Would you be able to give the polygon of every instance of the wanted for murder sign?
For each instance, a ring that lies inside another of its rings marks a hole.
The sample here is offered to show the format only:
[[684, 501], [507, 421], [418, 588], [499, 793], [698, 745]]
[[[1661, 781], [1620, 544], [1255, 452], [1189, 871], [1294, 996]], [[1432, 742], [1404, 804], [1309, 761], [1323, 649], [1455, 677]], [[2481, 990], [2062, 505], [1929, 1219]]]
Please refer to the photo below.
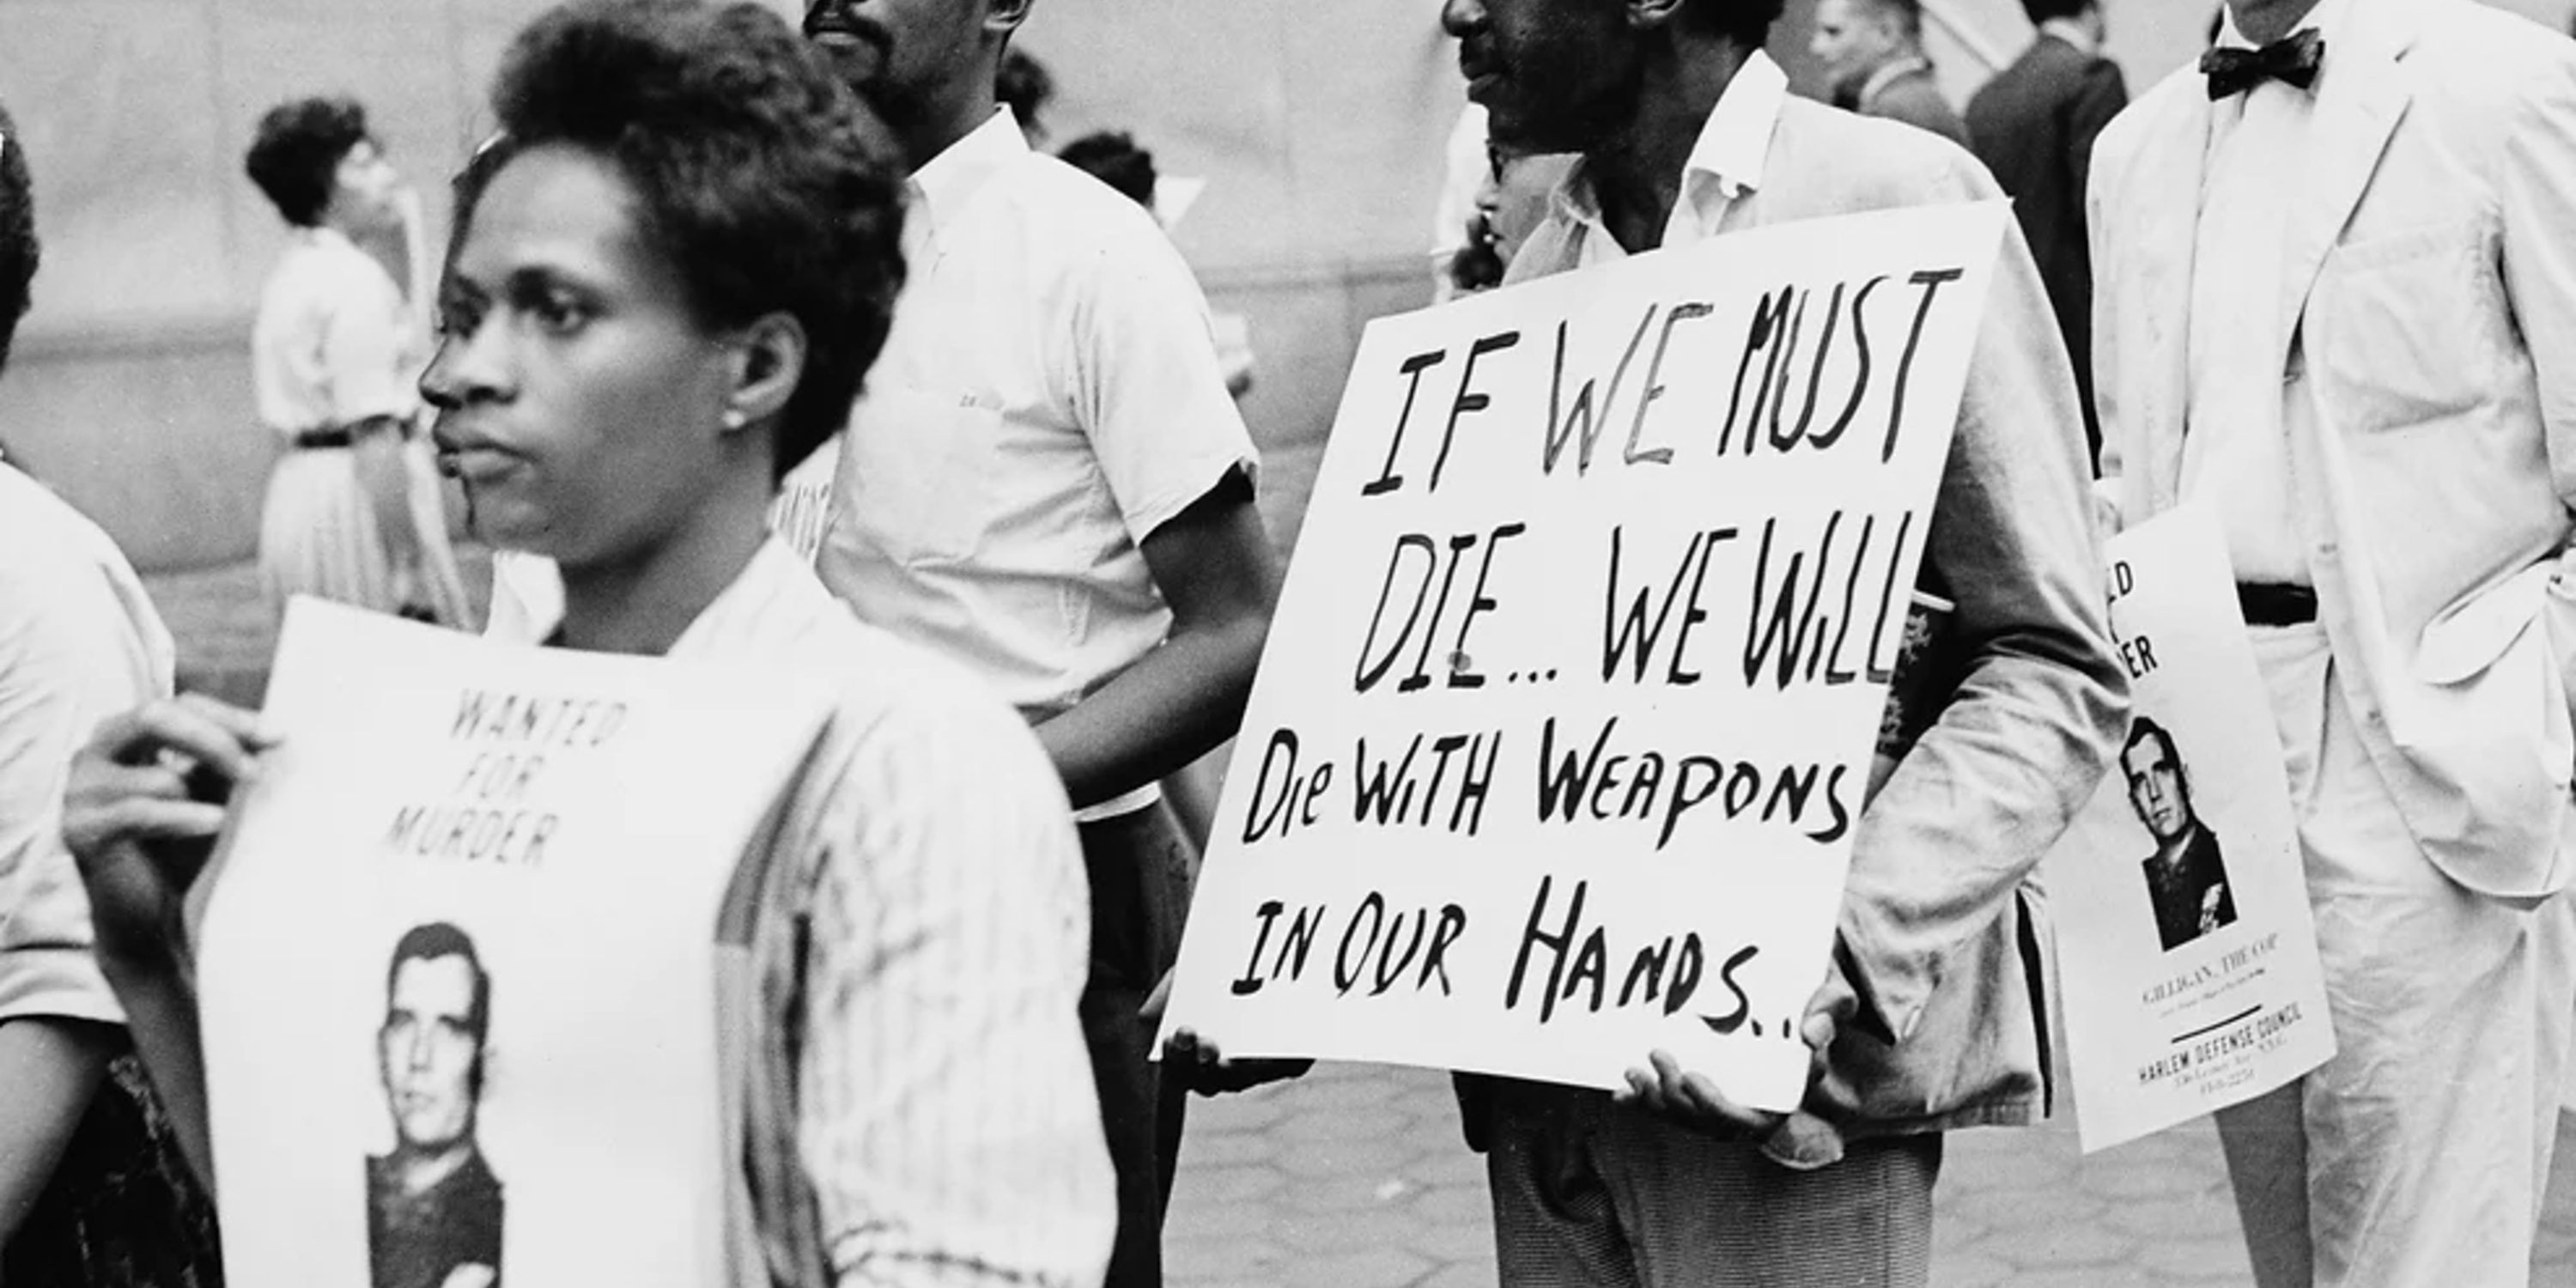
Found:
[[2134, 718], [2117, 763], [2042, 868], [2054, 903], [2063, 1007], [2081, 1146], [2088, 1153], [2266, 1093], [2323, 1063], [2335, 1050], [2280, 748], [2268, 698], [2234, 597], [2232, 573], [2214, 516], [2187, 505], [2122, 534], [2108, 543], [2111, 626], [2130, 679]]
[[784, 680], [669, 661], [505, 645], [299, 597], [290, 605], [263, 721], [282, 738], [238, 796], [201, 927], [198, 982], [227, 1276], [233, 1283], [344, 1286], [588, 1283], [699, 1286], [723, 1279], [726, 1118], [717, 1068], [719, 919], [739, 862], [755, 851], [819, 732], [826, 705]]
[[1998, 203], [1873, 214], [1747, 231], [1372, 323], [1355, 359], [1233, 758], [1184, 942], [1166, 1027], [1190, 1027], [1232, 1055], [1310, 1055], [1491, 1072], [1607, 1088], [1662, 1047], [1751, 1105], [1793, 1107], [1808, 1070], [1796, 1023], [1822, 977], [1871, 754], [2007, 209]]

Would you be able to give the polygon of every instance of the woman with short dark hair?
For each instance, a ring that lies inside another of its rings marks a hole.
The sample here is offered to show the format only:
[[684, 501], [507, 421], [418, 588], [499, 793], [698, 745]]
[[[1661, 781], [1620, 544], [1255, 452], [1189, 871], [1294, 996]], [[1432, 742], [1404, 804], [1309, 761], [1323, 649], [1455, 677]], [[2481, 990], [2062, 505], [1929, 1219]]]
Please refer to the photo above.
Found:
[[[780, 19], [756, 5], [672, 0], [584, 0], [541, 16], [511, 46], [493, 97], [502, 132], [468, 167], [440, 303], [442, 343], [424, 378], [443, 465], [465, 482], [479, 532], [499, 547], [552, 558], [565, 591], [560, 608], [496, 617], [491, 635], [584, 650], [660, 655], [815, 678], [834, 696], [822, 744], [789, 796], [761, 881], [737, 1011], [744, 1158], [727, 1188], [754, 1226], [732, 1242], [761, 1253], [740, 1283], [1097, 1283], [1114, 1223], [1112, 1180], [1076, 1008], [1087, 965], [1086, 879], [1061, 782], [1024, 721], [955, 666], [858, 621], [764, 525], [778, 477], [839, 427], [885, 334], [902, 273], [900, 183], [875, 125]], [[155, 705], [105, 727], [77, 763], [65, 829], [100, 912], [101, 957], [203, 1161], [205, 1098], [192, 985], [164, 913], [196, 877], [185, 847], [213, 834], [224, 811], [191, 799], [186, 771], [238, 780], [267, 744], [249, 714], [199, 700]]]

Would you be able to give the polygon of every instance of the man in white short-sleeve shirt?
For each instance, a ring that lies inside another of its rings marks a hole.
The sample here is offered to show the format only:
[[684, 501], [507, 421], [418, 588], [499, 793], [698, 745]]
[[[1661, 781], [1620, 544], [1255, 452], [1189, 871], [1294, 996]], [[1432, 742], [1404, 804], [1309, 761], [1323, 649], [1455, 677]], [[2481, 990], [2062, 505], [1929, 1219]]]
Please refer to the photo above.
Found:
[[25, 475], [0, 462], [0, 1085], [9, 1088], [0, 1098], [0, 1246], [14, 1234], [11, 1224], [44, 1187], [111, 1058], [122, 1045], [125, 1018], [94, 960], [88, 902], [60, 834], [62, 798], [72, 756], [99, 720], [172, 691], [173, 644], [126, 561], [103, 532]]
[[1139, 1010], [1176, 955], [1193, 856], [1152, 785], [1233, 734], [1276, 598], [1277, 571], [1253, 501], [1254, 448], [1225, 386], [1201, 291], [1148, 212], [1103, 184], [1029, 148], [994, 94], [994, 71], [1031, 0], [810, 0], [804, 29], [894, 133], [911, 169], [906, 282], [887, 341], [845, 435], [816, 567], [826, 583], [864, 619], [967, 664], [1035, 724], [1079, 811], [1092, 899], [1092, 961], [1081, 1007], [1120, 1188], [1120, 1228], [1108, 1284], [1159, 1285], [1159, 1227], [1178, 1141], [1181, 1101], [1148, 1060], [1154, 1026]]
[[[78, 1233], [57, 1227], [22, 1241], [31, 1211], [48, 1189], [124, 1038], [125, 1017], [93, 957], [90, 907], [59, 829], [71, 757], [100, 719], [172, 691], [173, 644], [124, 556], [96, 526], [31, 478], [0, 460], [0, 1249], [24, 1248], [36, 1255]], [[0, 108], [0, 366], [5, 366], [19, 321], [28, 309], [39, 253], [29, 171], [13, 119]]]
[[1034, 720], [1062, 714], [1162, 642], [1173, 620], [1141, 546], [1158, 529], [1256, 463], [1255, 450], [1218, 371], [1205, 303], [1189, 271], [1147, 212], [1078, 170], [1029, 149], [1007, 112], [997, 111], [913, 174], [906, 241], [909, 277], [884, 354], [872, 369], [843, 446], [818, 563], [827, 582], [866, 618], [969, 663]]

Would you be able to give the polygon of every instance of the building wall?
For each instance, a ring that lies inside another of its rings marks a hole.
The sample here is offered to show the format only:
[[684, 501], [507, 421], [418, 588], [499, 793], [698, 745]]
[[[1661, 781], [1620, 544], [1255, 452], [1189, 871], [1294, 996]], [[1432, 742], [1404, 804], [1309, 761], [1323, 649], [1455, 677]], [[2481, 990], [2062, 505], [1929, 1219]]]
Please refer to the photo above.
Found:
[[[252, 549], [260, 490], [274, 448], [252, 422], [246, 340], [261, 278], [285, 241], [277, 219], [239, 169], [254, 121], [271, 103], [308, 92], [353, 92], [365, 99], [392, 155], [424, 193], [429, 238], [444, 237], [444, 180], [488, 126], [480, 94], [512, 31], [543, 7], [532, 0], [0, 0], [0, 97], [18, 118], [36, 172], [46, 257], [36, 304], [0, 393], [0, 441], [105, 524], [146, 568], [238, 560]], [[1430, 209], [1441, 180], [1442, 144], [1464, 99], [1434, 0], [1042, 0], [1019, 40], [1053, 68], [1061, 93], [1047, 123], [1059, 143], [1095, 127], [1130, 129], [1170, 174], [1203, 176], [1209, 187], [1175, 234], [1218, 307], [1248, 315], [1260, 367], [1245, 413], [1270, 454], [1271, 525], [1286, 538], [1361, 329], [1369, 318], [1429, 301]], [[1947, 85], [1961, 100], [1986, 71], [1975, 50], [2008, 59], [2029, 37], [2016, 0], [1926, 0]], [[2138, 88], [2193, 56], [2209, 9], [2175, 0], [2111, 0], [2112, 49]], [[1772, 47], [1803, 89], [1816, 89], [1805, 49], [1813, 0], [1792, 0]], [[2571, 0], [2503, 0], [2563, 29]]]
[[[238, 560], [252, 550], [261, 485], [275, 449], [252, 421], [246, 340], [262, 277], [285, 243], [283, 228], [239, 167], [257, 117], [273, 102], [316, 91], [359, 94], [393, 157], [425, 194], [432, 240], [444, 237], [444, 180], [489, 125], [479, 96], [512, 31], [544, 7], [529, 0], [8, 0], [0, 6], [0, 97], [17, 117], [35, 171], [46, 260], [10, 372], [0, 383], [0, 436], [16, 457], [96, 516], [146, 568]], [[1427, 220], [1445, 134], [1460, 102], [1452, 55], [1428, 0], [1045, 0], [1020, 39], [1058, 72], [1057, 139], [1104, 125], [1132, 129], [1171, 173], [1205, 176], [1211, 185], [1178, 235], [1222, 307], [1251, 315], [1263, 367], [1245, 409], [1267, 441], [1319, 435], [1364, 318], [1428, 300]]]
[[314, 92], [354, 92], [369, 103], [372, 122], [394, 157], [434, 195], [472, 137], [472, 94], [507, 37], [535, 6], [490, 0], [8, 0], [0, 6], [0, 95], [19, 122], [35, 179], [44, 258], [33, 308], [0, 391], [0, 434], [21, 462], [93, 514], [145, 568], [193, 566], [242, 558], [252, 549], [261, 489], [274, 447], [253, 419], [246, 341], [262, 275], [286, 242], [282, 224], [240, 169], [256, 118], [272, 103]]

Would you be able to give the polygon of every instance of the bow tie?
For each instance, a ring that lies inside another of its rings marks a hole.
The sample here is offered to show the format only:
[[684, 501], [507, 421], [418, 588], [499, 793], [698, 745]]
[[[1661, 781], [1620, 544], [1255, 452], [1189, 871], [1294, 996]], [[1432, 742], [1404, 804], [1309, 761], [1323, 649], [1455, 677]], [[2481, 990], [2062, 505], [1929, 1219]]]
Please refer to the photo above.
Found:
[[2198, 67], [2206, 75], [2208, 97], [2214, 101], [2248, 90], [2267, 79], [2275, 79], [2305, 91], [2317, 77], [2324, 49], [2323, 37], [2315, 28], [2307, 28], [2258, 49], [2214, 48], [2204, 53]]

